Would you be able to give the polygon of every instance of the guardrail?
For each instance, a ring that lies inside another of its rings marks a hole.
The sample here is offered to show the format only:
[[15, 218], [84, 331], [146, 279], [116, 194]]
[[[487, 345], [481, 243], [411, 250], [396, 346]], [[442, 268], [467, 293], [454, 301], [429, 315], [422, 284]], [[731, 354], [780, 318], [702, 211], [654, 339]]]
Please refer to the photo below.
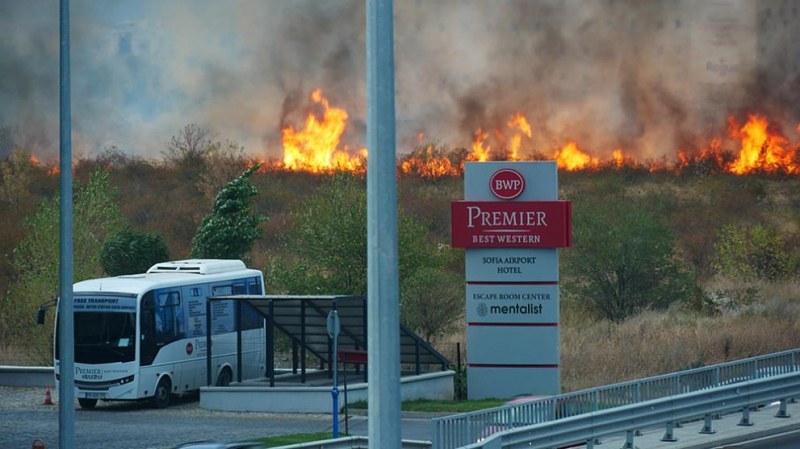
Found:
[[537, 423], [543, 423], [594, 412], [694, 392], [800, 371], [800, 349], [782, 352], [684, 371], [559, 395], [515, 405], [509, 405], [432, 419], [432, 448], [437, 449], [453, 449], [466, 446], [489, 436], [493, 433]]
[[27, 387], [43, 387], [49, 385], [54, 385], [55, 380], [53, 367], [13, 366], [2, 365], [0, 368], [0, 385], [4, 386]]
[[749, 420], [749, 412], [751, 408], [779, 400], [782, 404], [776, 416], [786, 415], [786, 400], [800, 396], [800, 372], [723, 386], [707, 391], [699, 391], [588, 413], [559, 420], [496, 433], [483, 441], [468, 445], [463, 449], [499, 449], [524, 447], [528, 449], [545, 449], [585, 443], [588, 448], [593, 448], [596, 439], [624, 433], [626, 437], [625, 448], [634, 447], [634, 430], [666, 424], [665, 441], [674, 441], [672, 430], [674, 423], [700, 418], [705, 419], [705, 426], [701, 433], [713, 433], [711, 426], [712, 416], [742, 410], [742, 420]]
[[[276, 447], [275, 449], [368, 449], [368, 438], [363, 436], [352, 436], [335, 439], [331, 439], [312, 442], [301, 443], [285, 446]], [[430, 449], [431, 442], [414, 440], [402, 440], [402, 449]]]

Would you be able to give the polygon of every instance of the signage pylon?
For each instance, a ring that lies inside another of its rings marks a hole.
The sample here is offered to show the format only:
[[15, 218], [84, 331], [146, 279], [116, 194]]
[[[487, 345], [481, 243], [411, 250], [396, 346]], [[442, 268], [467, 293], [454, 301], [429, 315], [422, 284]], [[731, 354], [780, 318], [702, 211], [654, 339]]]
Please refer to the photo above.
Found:
[[558, 201], [557, 168], [555, 162], [472, 162], [465, 165], [465, 200], [452, 203], [452, 246], [466, 248], [466, 295], [468, 395], [470, 399], [493, 398], [508, 398], [519, 395], [554, 395], [560, 393], [558, 247], [571, 246], [571, 207], [569, 201]]

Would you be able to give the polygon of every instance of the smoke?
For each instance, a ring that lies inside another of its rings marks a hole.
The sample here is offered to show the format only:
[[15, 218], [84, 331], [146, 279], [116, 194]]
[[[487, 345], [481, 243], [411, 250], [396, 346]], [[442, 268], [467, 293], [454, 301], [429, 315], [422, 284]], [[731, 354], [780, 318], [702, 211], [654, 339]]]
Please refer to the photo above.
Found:
[[[407, 152], [419, 143], [417, 134], [450, 147], [469, 146], [476, 129], [502, 130], [514, 112], [521, 112], [531, 123], [534, 139], [523, 143], [522, 155], [535, 152], [548, 153], [573, 138], [583, 148], [602, 156], [619, 147], [645, 158], [670, 157], [679, 149], [695, 143], [703, 134], [724, 129], [727, 115], [762, 111], [792, 130], [800, 115], [797, 62], [800, 58], [797, 6], [771, 1], [717, 0], [713, 2], [609, 0], [399, 0], [395, 2], [396, 89], [398, 152]], [[353, 148], [364, 146], [366, 130], [364, 0], [230, 0], [154, 0], [99, 2], [80, 0], [71, 2], [71, 39], [73, 152], [90, 157], [112, 147], [144, 157], [157, 157], [185, 124], [194, 123], [243, 145], [250, 154], [269, 158], [280, 157], [281, 126], [302, 127], [312, 89], [321, 88], [332, 106], [345, 109], [350, 116], [343, 144]], [[50, 1], [0, 2], [0, 126], [14, 130], [15, 142], [46, 159], [58, 153], [58, 7]]]

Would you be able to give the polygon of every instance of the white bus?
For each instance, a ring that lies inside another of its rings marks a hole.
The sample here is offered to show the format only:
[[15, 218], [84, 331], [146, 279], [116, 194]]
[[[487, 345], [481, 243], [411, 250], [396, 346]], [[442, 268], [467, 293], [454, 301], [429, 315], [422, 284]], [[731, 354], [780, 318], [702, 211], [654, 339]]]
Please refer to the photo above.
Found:
[[[211, 328], [212, 344], [211, 385], [228, 385], [240, 368], [242, 379], [264, 377], [266, 350], [264, 319], [249, 304], [243, 303], [240, 321], [242, 331], [242, 366], [237, 368], [236, 306], [233, 301], [212, 301], [211, 324], [207, 320], [207, 296], [246, 294], [263, 295], [263, 276], [260, 271], [246, 268], [240, 260], [212, 260], [194, 259], [155, 264], [146, 273], [82, 281], [74, 284], [75, 371], [74, 378], [76, 396], [82, 408], [94, 408], [98, 400], [136, 400], [149, 398], [156, 407], [167, 407], [172, 395], [194, 391], [207, 384], [207, 330]], [[55, 359], [54, 363], [57, 385], [60, 371], [58, 333], [56, 329]]]

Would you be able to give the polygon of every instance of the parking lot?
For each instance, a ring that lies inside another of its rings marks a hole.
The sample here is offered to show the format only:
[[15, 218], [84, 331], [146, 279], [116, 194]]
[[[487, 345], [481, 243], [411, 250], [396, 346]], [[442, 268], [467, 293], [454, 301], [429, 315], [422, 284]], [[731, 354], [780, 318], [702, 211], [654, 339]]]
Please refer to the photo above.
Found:
[[[246, 413], [209, 411], [200, 408], [196, 397], [183, 397], [166, 409], [152, 409], [147, 403], [131, 402], [100, 402], [95, 410], [82, 410], [76, 404], [75, 423], [75, 446], [82, 449], [160, 449], [169, 448], [181, 443], [200, 440], [231, 441], [274, 435], [331, 431], [332, 424], [330, 415]], [[38, 438], [44, 440], [48, 449], [58, 449], [58, 394], [54, 391], [50, 392], [53, 405], [45, 405], [46, 388], [12, 387], [0, 387], [0, 449], [30, 448], [33, 440]], [[351, 417], [351, 422], [355, 425], [365, 417]]]

